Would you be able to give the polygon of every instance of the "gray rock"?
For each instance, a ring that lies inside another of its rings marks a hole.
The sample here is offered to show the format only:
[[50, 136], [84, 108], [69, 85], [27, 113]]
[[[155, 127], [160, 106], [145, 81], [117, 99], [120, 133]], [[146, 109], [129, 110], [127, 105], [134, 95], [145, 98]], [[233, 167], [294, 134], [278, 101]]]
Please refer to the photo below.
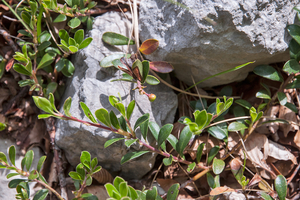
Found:
[[[237, 0], [228, 1], [214, 0], [201, 1], [199, 0], [180, 0], [181, 6], [175, 5], [168, 1], [156, 0], [145, 0], [141, 1], [139, 14], [140, 38], [143, 41], [150, 38], [154, 38], [160, 41], [160, 46], [157, 51], [146, 57], [152, 60], [162, 60], [170, 62], [174, 65], [177, 77], [188, 84], [192, 85], [192, 75], [196, 82], [210, 76], [250, 61], [255, 61], [257, 62], [240, 70], [211, 79], [200, 84], [200, 86], [213, 86], [241, 80], [245, 78], [248, 72], [252, 70], [256, 65], [285, 61], [290, 58], [287, 51], [288, 46], [286, 38], [288, 34], [285, 29], [286, 25], [294, 23], [295, 13], [292, 9], [295, 5], [299, 4], [299, 0], [276, 0], [272, 1], [260, 0], [251, 0], [247, 1]], [[215, 27], [205, 19], [206, 15], [217, 23]], [[186, 9], [181, 5], [185, 5], [189, 8]]]
[[[150, 103], [146, 95], [138, 95], [138, 91], [133, 90], [137, 85], [127, 82], [110, 82], [114, 79], [120, 78], [121, 71], [112, 68], [100, 68], [99, 63], [104, 57], [117, 52], [126, 52], [126, 46], [119, 49], [102, 43], [101, 37], [104, 32], [111, 31], [117, 32], [125, 35], [129, 35], [130, 28], [130, 23], [121, 13], [113, 12], [108, 13], [96, 18], [90, 36], [93, 37], [93, 41], [88, 47], [77, 53], [74, 59], [75, 68], [76, 68], [74, 75], [68, 84], [64, 98], [71, 96], [73, 100], [70, 112], [72, 115], [80, 119], [88, 120], [81, 109], [79, 103], [81, 101], [87, 104], [93, 114], [97, 109], [104, 108], [109, 111], [114, 110], [116, 114], [118, 111], [109, 104], [108, 97], [111, 95], [118, 96], [119, 92], [126, 107], [132, 99], [136, 99], [136, 106], [130, 121], [133, 126], [138, 118], [146, 113], [150, 113], [150, 121], [154, 121], [160, 125], [173, 122], [177, 106], [177, 97], [169, 88], [162, 84], [155, 86], [148, 85], [145, 92], [156, 94], [157, 98], [153, 103]], [[97, 157], [100, 165], [111, 172], [114, 175], [119, 175], [125, 178], [140, 178], [148, 172], [153, 166], [156, 155], [151, 153], [146, 154], [122, 165], [120, 163], [121, 158], [128, 152], [140, 150], [145, 150], [138, 145], [134, 145], [128, 148], [124, 145], [124, 141], [120, 141], [104, 149], [104, 143], [109, 139], [121, 136], [109, 131], [71, 121], [67, 121], [59, 120], [57, 124], [56, 143], [59, 147], [63, 149], [69, 162], [74, 166], [78, 165], [81, 151], [89, 151], [93, 157]]]

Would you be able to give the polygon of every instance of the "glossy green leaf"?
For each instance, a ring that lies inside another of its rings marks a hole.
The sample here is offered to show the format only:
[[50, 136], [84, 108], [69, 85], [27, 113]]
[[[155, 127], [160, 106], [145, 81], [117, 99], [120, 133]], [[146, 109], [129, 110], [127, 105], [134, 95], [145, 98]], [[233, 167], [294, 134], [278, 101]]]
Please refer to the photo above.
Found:
[[219, 146], [215, 146], [212, 148], [211, 149], [208, 154], [207, 162], [208, 166], [213, 159], [218, 153], [220, 148]]
[[97, 123], [97, 122], [90, 110], [84, 102], [80, 102], [80, 105], [81, 107], [84, 112], [84, 113], [93, 123]]
[[145, 81], [150, 85], [156, 85], [160, 83], [160, 81], [155, 77], [151, 75], [148, 75]]
[[144, 155], [144, 154], [150, 152], [148, 151], [141, 151], [137, 152], [130, 152], [123, 156], [121, 160], [121, 164], [123, 164], [131, 160], [141, 156]]
[[47, 196], [49, 192], [47, 189], [42, 189], [38, 191], [37, 191], [33, 199], [34, 200], [44, 200]]
[[54, 19], [53, 23], [56, 23], [66, 21], [67, 19], [66, 15], [60, 14]]
[[278, 175], [275, 180], [275, 189], [277, 193], [280, 200], [285, 200], [287, 193], [287, 182], [284, 176], [282, 175]]
[[77, 28], [81, 23], [81, 21], [76, 17], [72, 19], [68, 22], [68, 26], [73, 29]]
[[51, 45], [51, 42], [49, 41], [45, 41], [38, 46], [38, 51], [42, 51]]
[[276, 69], [271, 66], [267, 65], [260, 65], [258, 66], [252, 71], [256, 74], [263, 77], [274, 81], [278, 81], [282, 82], [283, 81], [283, 77], [281, 75]]
[[84, 30], [82, 29], [80, 29], [76, 31], [74, 36], [74, 40], [75, 40], [77, 44], [81, 44], [81, 43], [84, 39]]
[[205, 143], [204, 142], [200, 144], [197, 149], [196, 158], [197, 163], [199, 163], [201, 159], [203, 150], [204, 149]]
[[123, 138], [114, 138], [109, 140], [105, 142], [104, 147], [105, 148], [106, 148], [116, 142], [122, 140], [126, 139], [122, 137]]
[[149, 123], [149, 119], [147, 120], [143, 123], [140, 124], [140, 129], [143, 137], [146, 141], [147, 136]]
[[176, 150], [181, 156], [182, 158], [183, 156], [183, 152], [185, 148], [189, 142], [193, 134], [188, 126], [187, 126], [181, 131], [178, 142], [176, 146]]
[[26, 158], [25, 164], [27, 171], [29, 171], [33, 161], [34, 156], [34, 152], [32, 150], [28, 150], [30, 151], [27, 151], [24, 157]]
[[118, 120], [119, 120], [120, 126], [122, 130], [127, 131], [127, 124], [126, 119], [122, 116], [120, 116]]
[[25, 179], [15, 179], [11, 180], [8, 184], [8, 187], [11, 188], [15, 188], [22, 182], [27, 180]]
[[53, 62], [55, 58], [55, 54], [50, 53], [46, 53], [42, 58], [38, 65], [37, 69], [41, 69], [49, 65]]
[[119, 191], [122, 197], [126, 197], [128, 193], [128, 187], [127, 182], [123, 182], [121, 183], [120, 183], [119, 187]]
[[27, 70], [22, 64], [16, 63], [13, 65], [14, 70], [19, 73], [22, 74], [29, 76], [31, 76], [31, 72], [27, 71]]
[[75, 71], [75, 68], [73, 64], [70, 60], [66, 59], [64, 59], [64, 63], [65, 65], [61, 72], [62, 72], [64, 76], [69, 77], [71, 77], [72, 76], [74, 71]]
[[194, 113], [195, 118], [195, 122], [198, 126], [198, 129], [201, 130], [206, 127], [203, 127], [206, 125], [207, 119], [207, 114], [206, 110], [198, 111], [197, 109]]
[[7, 174], [6, 178], [8, 179], [15, 176], [19, 175], [19, 173], [10, 173], [8, 174]]
[[243, 107], [247, 108], [245, 109], [249, 109], [253, 106], [247, 101], [242, 99], [237, 99], [239, 100], [235, 100], [235, 104], [236, 103], [242, 106]]
[[125, 117], [126, 115], [126, 113], [124, 105], [121, 103], [115, 103], [114, 107]]
[[40, 114], [39, 116], [38, 114], [38, 119], [43, 119], [51, 117], [55, 117], [55, 115], [51, 114]]
[[207, 131], [214, 137], [220, 140], [222, 140], [226, 138], [227, 138], [228, 134], [227, 129], [222, 129], [222, 128], [218, 126], [214, 126], [207, 129]]
[[79, 180], [83, 180], [83, 179], [78, 172], [71, 171], [70, 173], [69, 171], [69, 175], [72, 179]]
[[129, 104], [127, 108], [126, 114], [126, 118], [129, 120], [135, 107], [135, 100], [132, 100]]
[[287, 102], [285, 105], [285, 107], [289, 108], [291, 110], [296, 113], [298, 113], [298, 109], [294, 104]]
[[145, 114], [137, 119], [137, 120], [134, 126], [134, 130], [138, 129], [136, 128], [138, 127], [143, 123], [148, 120], [149, 120], [150, 115], [151, 114], [147, 113]]
[[287, 28], [287, 29], [289, 33], [295, 41], [299, 44], [300, 44], [300, 33], [299, 35], [300, 31], [300, 26], [293, 24], [292, 25], [288, 25]]
[[37, 166], [37, 171], [40, 172], [44, 163], [45, 159], [46, 161], [46, 156], [42, 156], [39, 160]]
[[297, 60], [298, 62], [300, 59], [300, 45], [293, 39], [292, 39], [289, 44], [289, 48], [290, 58], [293, 59]]
[[66, 116], [71, 117], [71, 115], [69, 111], [71, 107], [72, 99], [73, 98], [69, 97], [65, 100], [63, 107], [64, 112]]
[[84, 162], [90, 163], [91, 161], [91, 156], [89, 152], [87, 151], [82, 151], [81, 154], [80, 159], [81, 163], [86, 163]]
[[72, 53], [76, 53], [78, 50], [79, 49], [75, 46], [69, 46], [68, 48]]
[[126, 146], [129, 147], [137, 141], [139, 139], [128, 139], [130, 140], [126, 140], [125, 143]]
[[169, 189], [167, 195], [167, 200], [173, 200], [177, 199], [178, 193], [179, 193], [179, 189], [180, 185], [177, 183], [175, 184], [173, 184]]
[[9, 158], [12, 164], [15, 166], [16, 151], [15, 146], [14, 147], [13, 145], [9, 147]]
[[190, 164], [189, 163], [187, 170], [188, 173], [190, 173], [195, 169], [196, 165], [196, 163], [194, 162]]
[[287, 84], [288, 85], [284, 88], [287, 89], [299, 89], [300, 87], [300, 78], [297, 77], [295, 80], [292, 81], [294, 82]]
[[287, 102], [287, 98], [285, 94], [286, 93], [280, 92], [278, 92], [277, 95], [278, 99], [280, 103], [280, 104], [284, 106]]
[[267, 99], [271, 99], [270, 95], [269, 95], [267, 90], [263, 89], [261, 89], [256, 93], [256, 97], [258, 98]]
[[95, 113], [97, 119], [104, 124], [109, 127], [111, 126], [111, 124], [108, 112], [106, 109], [102, 108], [100, 109], [98, 109]]
[[158, 137], [160, 129], [160, 128], [158, 124], [154, 122], [150, 122], [149, 124], [149, 128], [152, 134], [156, 141], [157, 139], [158, 141]]
[[216, 175], [220, 174], [224, 169], [225, 167], [225, 163], [224, 161], [220, 159], [214, 158], [212, 167], [213, 171]]
[[178, 141], [176, 137], [174, 135], [170, 134], [167, 139], [167, 140], [171, 145], [175, 150], [176, 148], [176, 144], [177, 146]]
[[290, 59], [292, 60], [288, 60], [285, 64], [283, 68], [283, 71], [287, 72], [289, 74], [295, 74], [299, 72], [300, 72], [300, 66], [298, 61], [294, 59]]
[[207, 177], [207, 182], [210, 187], [211, 188], [215, 188], [215, 180], [212, 175], [208, 172], [206, 175]]
[[195, 132], [199, 131], [198, 125], [197, 124], [193, 122], [189, 122], [188, 125], [190, 130], [196, 134]]
[[42, 110], [48, 113], [53, 114], [54, 114], [52, 106], [49, 100], [43, 97], [35, 96], [33, 96], [33, 99], [37, 107]]
[[108, 183], [104, 185], [108, 194], [110, 197], [114, 197], [114, 194], [119, 194], [118, 190], [115, 188], [115, 186], [110, 183]]
[[230, 123], [228, 127], [228, 131], [240, 131], [248, 128], [245, 124], [238, 122], [234, 122]]
[[78, 48], [81, 49], [85, 48], [86, 47], [92, 42], [93, 38], [89, 37], [85, 39], [80, 43], [80, 44]]
[[143, 69], [144, 70], [140, 71], [142, 77], [142, 81], [140, 82], [144, 83], [148, 75], [150, 67], [150, 65], [149, 61], [145, 60], [143, 61], [142, 62]]
[[121, 183], [125, 182], [126, 181], [122, 178], [118, 176], [116, 177], [115, 178], [113, 182], [114, 187], [118, 190], [116, 191], [119, 191], [119, 187]]
[[105, 68], [106, 67], [110, 67], [114, 66], [113, 62], [114, 60], [118, 60], [125, 56], [126, 55], [126, 58], [128, 58], [132, 55], [130, 54], [113, 54], [111, 55], [110, 55], [104, 58], [100, 61], [100, 66]]
[[156, 200], [156, 199], [158, 192], [157, 194], [157, 189], [155, 186], [151, 189], [153, 190], [148, 190], [146, 194], [146, 200]]
[[167, 124], [165, 125], [161, 128], [159, 132], [157, 142], [158, 142], [158, 146], [159, 148], [162, 144], [168, 137], [171, 133], [173, 128], [173, 125], [171, 124]]
[[[120, 34], [112, 32], [105, 32], [102, 37], [102, 40], [107, 43], [111, 45], [127, 45], [129, 43], [131, 45], [135, 44], [135, 42], [134, 41], [129, 39], [129, 38]], [[130, 40], [130, 42], [128, 41]]]
[[170, 157], [166, 158], [163, 159], [163, 162], [165, 166], [170, 166], [172, 164], [173, 160], [173, 156], [171, 154]]
[[264, 192], [260, 192], [261, 197], [265, 200], [274, 200], [271, 196]]
[[117, 129], [120, 129], [120, 125], [119, 121], [117, 117], [113, 111], [110, 111], [109, 116], [110, 114], [110, 119], [112, 126], [113, 126]]

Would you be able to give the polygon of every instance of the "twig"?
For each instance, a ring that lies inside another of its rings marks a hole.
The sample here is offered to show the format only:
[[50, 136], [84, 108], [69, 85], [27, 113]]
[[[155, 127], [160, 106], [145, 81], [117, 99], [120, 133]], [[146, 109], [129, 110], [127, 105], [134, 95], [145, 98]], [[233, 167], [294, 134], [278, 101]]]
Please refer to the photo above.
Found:
[[10, 34], [6, 31], [4, 29], [1, 25], [0, 23], [0, 34], [3, 35], [4, 38], [12, 48], [15, 52], [19, 52], [20, 51], [18, 47], [16, 46], [14, 42], [11, 38]]

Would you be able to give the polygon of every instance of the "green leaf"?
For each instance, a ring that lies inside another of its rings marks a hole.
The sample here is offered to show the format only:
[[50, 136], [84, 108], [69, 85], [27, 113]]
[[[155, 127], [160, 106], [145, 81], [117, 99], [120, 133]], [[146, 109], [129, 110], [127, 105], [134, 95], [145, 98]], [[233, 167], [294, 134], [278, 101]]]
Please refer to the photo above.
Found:
[[118, 176], [116, 177], [115, 178], [113, 182], [113, 184], [117, 191], [119, 191], [119, 187], [121, 183], [125, 182], [126, 181], [122, 178]]
[[228, 129], [228, 131], [240, 131], [248, 128], [245, 124], [238, 122], [231, 122], [233, 123], [229, 124]]
[[197, 110], [194, 112], [195, 120], [196, 124], [198, 125], [198, 129], [201, 130], [206, 127], [203, 126], [205, 126], [208, 118], [207, 119], [207, 114], [206, 110], [202, 110], [202, 111]]
[[188, 173], [191, 173], [194, 169], [196, 165], [196, 163], [194, 162], [190, 164], [189, 163], [187, 170]]
[[71, 117], [71, 113], [70, 115], [69, 111], [71, 107], [72, 98], [70, 97], [68, 97], [65, 101], [63, 107], [64, 112], [66, 116]]
[[127, 132], [127, 124], [126, 119], [122, 116], [120, 116], [119, 120], [118, 118], [120, 125], [121, 129]]
[[163, 162], [165, 166], [167, 166], [171, 165], [173, 160], [173, 156], [171, 154], [170, 157], [166, 158], [163, 159]]
[[80, 43], [80, 44], [78, 48], [81, 49], [85, 48], [86, 47], [92, 42], [93, 38], [89, 37], [85, 39]]
[[49, 192], [47, 189], [42, 189], [37, 192], [36, 193], [33, 199], [34, 200], [44, 200], [47, 196]]
[[223, 129], [219, 126], [214, 126], [207, 129], [207, 131], [214, 137], [220, 140], [222, 140], [226, 138], [227, 138], [228, 134], [227, 129]]
[[280, 200], [285, 200], [287, 193], [287, 183], [285, 177], [282, 175], [278, 175], [275, 180], [275, 189], [277, 193]]
[[267, 90], [263, 89], [261, 89], [256, 93], [256, 97], [258, 98], [267, 99], [271, 99], [270, 95], [269, 95]]
[[242, 99], [237, 99], [239, 100], [235, 100], [235, 104], [236, 103], [242, 106], [243, 107], [247, 108], [245, 109], [249, 109], [253, 106], [247, 101]]
[[161, 128], [159, 132], [157, 142], [158, 140], [158, 146], [159, 148], [162, 144], [168, 137], [171, 133], [173, 128], [173, 125], [171, 124], [167, 124], [165, 125]]
[[42, 156], [39, 160], [37, 166], [37, 171], [40, 172], [44, 163], [45, 159], [46, 161], [46, 156]]
[[152, 85], [156, 85], [160, 83], [160, 81], [155, 77], [151, 75], [149, 75], [147, 76], [145, 81], [149, 84]]
[[104, 124], [109, 127], [111, 126], [111, 124], [108, 112], [106, 109], [102, 108], [100, 109], [98, 109], [95, 113], [97, 119]]
[[29, 180], [33, 180], [37, 178], [39, 175], [39, 174], [36, 170], [32, 170], [30, 173], [30, 175], [28, 177]]
[[279, 72], [278, 74], [278, 71], [274, 68], [272, 66], [266, 65], [260, 65], [258, 66], [252, 71], [256, 74], [263, 77], [274, 81], [278, 81], [283, 82], [283, 78]]
[[179, 189], [180, 185], [177, 183], [175, 184], [173, 184], [169, 189], [167, 195], [167, 200], [173, 200], [177, 199], [178, 193], [179, 193]]
[[137, 120], [134, 126], [134, 130], [138, 129], [136, 128], [138, 127], [143, 123], [148, 120], [149, 120], [149, 118], [150, 114], [148, 113], [145, 114], [137, 119]]
[[89, 163], [89, 166], [91, 161], [91, 156], [89, 152], [87, 151], [82, 151], [81, 154], [80, 159], [81, 163]]
[[289, 48], [290, 58], [293, 59], [297, 60], [298, 62], [300, 59], [300, 45], [293, 39], [292, 39], [289, 44]]
[[210, 187], [211, 188], [215, 188], [215, 180], [212, 175], [208, 172], [206, 175], [207, 177], [207, 182]]
[[80, 105], [82, 109], [84, 112], [84, 113], [93, 123], [97, 123], [97, 122], [93, 115], [88, 107], [84, 102], [80, 102]]
[[129, 191], [129, 197], [131, 197], [131, 199], [138, 199], [138, 195], [136, 191], [133, 187], [129, 186], [128, 185]]
[[13, 145], [9, 147], [9, 158], [13, 166], [14, 165], [15, 167], [15, 162], [16, 152], [15, 145], [14, 147]]
[[128, 187], [127, 182], [124, 182], [120, 183], [119, 187], [119, 191], [121, 195], [121, 197], [126, 197], [128, 193]]
[[126, 113], [124, 105], [121, 103], [115, 103], [114, 107], [125, 117], [126, 117]]
[[203, 143], [200, 144], [197, 149], [196, 159], [197, 163], [199, 163], [201, 159], [203, 150], [205, 145], [204, 141]]
[[48, 31], [44, 31], [39, 35], [38, 40], [41, 42], [39, 43], [43, 43], [45, 41], [49, 41], [51, 39], [51, 35]]
[[70, 173], [69, 171], [69, 175], [72, 179], [77, 180], [83, 180], [83, 179], [78, 172], [71, 171]]
[[119, 121], [117, 117], [113, 111], [110, 111], [109, 116], [110, 114], [110, 119], [112, 126], [113, 126], [117, 129], [120, 129], [120, 125]]
[[68, 22], [68, 26], [73, 29], [77, 28], [81, 23], [81, 21], [76, 17], [72, 19]]
[[189, 142], [192, 136], [193, 135], [188, 126], [187, 126], [181, 131], [178, 142], [176, 146], [176, 150], [181, 156], [182, 158], [183, 156], [183, 152], [185, 148]]
[[24, 157], [26, 158], [25, 164], [27, 171], [29, 171], [33, 161], [34, 153], [32, 150], [29, 150], [25, 155]]
[[139, 139], [130, 139], [126, 141], [125, 140], [125, 144], [128, 148], [129, 147]]
[[150, 122], [149, 124], [149, 128], [152, 134], [156, 141], [157, 139], [158, 141], [158, 137], [160, 129], [160, 128], [158, 124], [154, 122]]
[[149, 123], [149, 119], [147, 120], [143, 123], [140, 124], [140, 129], [143, 137], [146, 141], [147, 136]]
[[157, 188], [154, 186], [152, 190], [148, 190], [146, 194], [146, 200], [156, 200], [157, 192]]
[[135, 107], [135, 100], [132, 100], [129, 104], [127, 108], [126, 117], [128, 120], [129, 120]]
[[300, 78], [296, 77], [295, 81], [294, 79], [292, 83], [286, 84], [288, 85], [284, 88], [289, 89], [296, 89], [300, 88]]
[[285, 107], [289, 108], [291, 110], [296, 113], [298, 113], [298, 109], [294, 104], [287, 102], [285, 105]]
[[150, 152], [148, 151], [141, 151], [137, 152], [130, 152], [123, 156], [121, 160], [121, 164], [123, 164], [133, 159], [141, 156], [144, 155], [144, 154]]
[[295, 39], [298, 44], [300, 44], [300, 33], [299, 35], [300, 31], [300, 26], [293, 24], [292, 25], [288, 25], [287, 28], [287, 29], [289, 33], [292, 37], [294, 39]]
[[55, 23], [62, 22], [67, 20], [67, 19], [66, 15], [60, 14], [55, 18], [56, 19], [52, 22]]
[[271, 196], [264, 192], [260, 192], [261, 197], [265, 200], [274, 200]]
[[115, 60], [119, 60], [126, 55], [126, 58], [128, 58], [132, 55], [130, 54], [113, 54], [111, 55], [110, 55], [104, 58], [100, 61], [100, 66], [105, 68], [106, 67], [110, 67], [114, 66], [113, 61]]
[[175, 150], [176, 148], [176, 144], [177, 146], [178, 141], [176, 137], [174, 135], [170, 134], [167, 139], [168, 141]]
[[110, 104], [114, 107], [116, 103], [120, 102], [119, 101], [117, 97], [116, 99], [116, 97], [111, 95], [110, 97], [109, 95], [109, 100]]
[[294, 59], [290, 59], [292, 60], [288, 60], [285, 64], [283, 68], [283, 71], [287, 72], [289, 74], [295, 74], [299, 72], [300, 70], [300, 66], [298, 61]]
[[51, 42], [49, 41], [45, 41], [38, 46], [38, 51], [42, 51], [51, 45]]
[[211, 149], [208, 154], [207, 162], [208, 166], [210, 163], [217, 154], [219, 151], [220, 147], [219, 146], [215, 146], [212, 148]]
[[51, 117], [55, 117], [55, 115], [51, 114], [40, 114], [39, 116], [38, 114], [38, 119], [43, 119]]
[[42, 58], [38, 65], [37, 69], [41, 69], [51, 64], [54, 60], [56, 56], [55, 54], [50, 53], [46, 53]]
[[118, 190], [115, 188], [115, 186], [110, 183], [108, 183], [104, 185], [108, 194], [110, 197], [114, 197], [115, 194], [119, 194]]
[[19, 173], [10, 173], [5, 177], [8, 179], [15, 176], [19, 175]]
[[105, 142], [104, 147], [105, 148], [106, 148], [116, 142], [122, 140], [126, 139], [124, 138], [115, 138], [111, 139]]
[[[129, 38], [120, 34], [112, 32], [105, 32], [102, 37], [102, 40], [106, 43], [110, 44], [111, 45], [127, 45], [129, 43], [131, 45], [135, 44], [135, 42], [134, 41], [129, 39]], [[128, 41], [130, 40], [130, 42]]]
[[64, 63], [65, 65], [61, 72], [62, 72], [64, 76], [69, 77], [71, 77], [72, 76], [75, 69], [74, 65], [73, 64], [70, 60], [66, 59], [64, 59]]
[[72, 53], [76, 53], [78, 50], [79, 49], [75, 46], [69, 46], [68, 48]]
[[93, 23], [94, 17], [89, 16], [87, 20], [87, 30], [92, 30]]
[[144, 83], [148, 75], [150, 67], [150, 65], [149, 61], [145, 60], [143, 61], [142, 62], [143, 69], [144, 70], [140, 71], [142, 77], [142, 81], [140, 82]]
[[37, 107], [42, 110], [48, 113], [54, 114], [52, 106], [49, 100], [43, 97], [35, 96], [33, 96], [33, 99]]
[[81, 44], [81, 43], [84, 39], [84, 30], [82, 29], [80, 29], [76, 31], [74, 36], [74, 40], [75, 40], [77, 44]]
[[26, 75], [31, 76], [31, 72], [27, 71], [27, 70], [22, 64], [16, 63], [13, 65], [13, 69], [17, 72], [21, 74], [22, 74]]
[[280, 104], [284, 106], [287, 102], [287, 98], [285, 94], [286, 93], [280, 92], [278, 92], [277, 95], [278, 99], [280, 103]]
[[27, 180], [25, 179], [15, 179], [11, 180], [8, 184], [8, 187], [11, 188], [15, 188], [22, 182]]
[[214, 158], [212, 168], [213, 168], [213, 172], [217, 175], [221, 173], [224, 169], [225, 167], [225, 163], [224, 161], [220, 159]]
[[2, 123], [0, 123], [0, 131], [2, 131], [6, 128], [6, 124]]

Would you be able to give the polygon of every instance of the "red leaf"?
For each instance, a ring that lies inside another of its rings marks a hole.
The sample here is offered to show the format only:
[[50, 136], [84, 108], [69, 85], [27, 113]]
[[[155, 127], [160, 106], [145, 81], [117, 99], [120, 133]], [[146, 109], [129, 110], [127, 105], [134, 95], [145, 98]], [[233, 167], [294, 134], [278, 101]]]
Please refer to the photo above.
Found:
[[6, 65], [6, 71], [8, 72], [11, 68], [12, 67], [14, 62], [14, 58], [11, 58]]
[[145, 41], [141, 44], [141, 45], [139, 49], [141, 53], [146, 54], [144, 55], [148, 55], [152, 53], [157, 49], [159, 45], [159, 41], [154, 39], [149, 39]]
[[152, 61], [154, 62], [150, 62], [150, 69], [151, 69], [157, 72], [162, 73], [169, 73], [173, 71], [174, 69], [172, 65], [170, 63], [162, 61]]
[[134, 75], [133, 78], [137, 80], [142, 81], [142, 76], [141, 78], [140, 72], [138, 67], [136, 67], [132, 70]]

